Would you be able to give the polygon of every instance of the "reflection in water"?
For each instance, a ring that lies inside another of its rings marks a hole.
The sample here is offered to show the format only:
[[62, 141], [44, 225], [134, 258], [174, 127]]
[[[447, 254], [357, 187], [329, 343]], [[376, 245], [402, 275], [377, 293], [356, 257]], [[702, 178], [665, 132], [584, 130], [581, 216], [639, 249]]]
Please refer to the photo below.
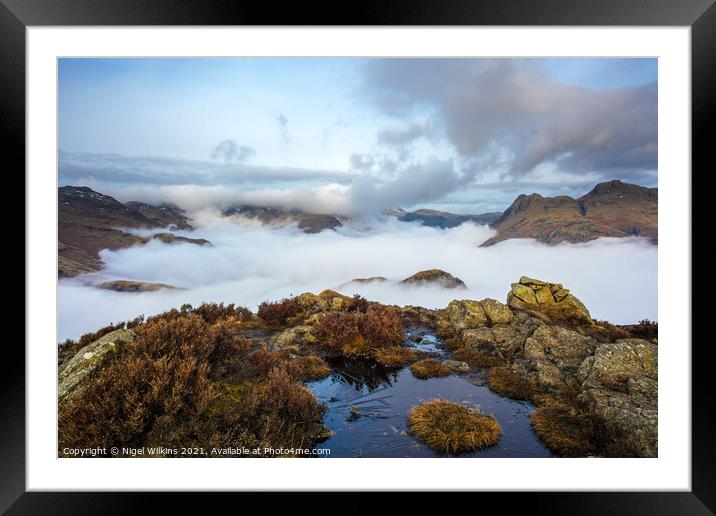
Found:
[[343, 384], [360, 393], [369, 393], [386, 386], [391, 386], [396, 379], [400, 368], [389, 368], [370, 360], [341, 357], [328, 357], [325, 361], [332, 370], [329, 377], [333, 383], [338, 383]]
[[[534, 433], [529, 422], [529, 415], [533, 408], [531, 404], [502, 397], [494, 393], [471, 377], [454, 375], [426, 380], [415, 379], [408, 368], [387, 368], [366, 360], [337, 358], [326, 360], [332, 369], [332, 374], [322, 380], [307, 385], [319, 400], [327, 406], [324, 423], [334, 431], [335, 435], [317, 446], [331, 449], [331, 454], [322, 457], [436, 457], [440, 455], [412, 437], [407, 430], [407, 414], [411, 408], [431, 399], [439, 398], [479, 408], [485, 413], [494, 416], [502, 427], [502, 437], [497, 446], [459, 456], [464, 457], [548, 457], [552, 455]], [[411, 342], [412, 346], [437, 344], [433, 335], [419, 343]]]

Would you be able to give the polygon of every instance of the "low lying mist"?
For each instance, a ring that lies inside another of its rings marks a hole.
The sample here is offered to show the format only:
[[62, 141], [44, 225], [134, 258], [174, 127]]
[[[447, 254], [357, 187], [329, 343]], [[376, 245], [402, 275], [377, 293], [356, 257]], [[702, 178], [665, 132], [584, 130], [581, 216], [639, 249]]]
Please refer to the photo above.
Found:
[[[74, 338], [110, 323], [131, 319], [140, 314], [151, 315], [185, 303], [222, 302], [239, 304], [254, 310], [260, 302], [331, 288], [348, 295], [358, 293], [369, 299], [391, 304], [442, 308], [455, 298], [480, 299], [490, 297], [504, 302], [511, 284], [524, 275], [563, 284], [585, 303], [594, 318], [622, 324], [657, 318], [657, 247], [637, 238], [622, 239], [604, 238], [587, 243], [549, 246], [530, 240], [509, 240], [488, 248], [478, 246], [495, 233], [489, 227], [467, 223], [452, 229], [431, 228], [395, 220], [376, 220], [359, 228], [347, 227], [312, 235], [304, 234], [294, 226], [272, 229], [253, 223], [241, 223], [204, 214], [201, 229], [183, 235], [211, 240], [213, 247], [152, 241], [143, 246], [100, 253], [107, 267], [100, 273], [82, 278], [62, 280], [59, 287], [59, 339]], [[398, 282], [419, 270], [441, 268], [467, 283], [467, 290], [401, 286]], [[170, 284], [181, 289], [142, 293], [122, 293], [93, 288], [93, 284], [113, 279], [122, 279]], [[383, 276], [392, 281], [376, 284], [345, 284], [354, 278]]]

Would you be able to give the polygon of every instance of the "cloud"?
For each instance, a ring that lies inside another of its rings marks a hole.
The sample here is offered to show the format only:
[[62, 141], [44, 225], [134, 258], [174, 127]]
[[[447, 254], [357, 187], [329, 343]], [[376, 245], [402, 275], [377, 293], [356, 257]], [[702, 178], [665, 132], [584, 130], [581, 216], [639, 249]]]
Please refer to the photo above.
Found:
[[59, 178], [61, 184], [76, 184], [80, 181], [92, 182], [97, 184], [168, 185], [177, 185], [186, 184], [239, 186], [249, 184], [291, 183], [302, 182], [330, 182], [349, 183], [353, 175], [343, 171], [282, 167], [257, 166], [240, 163], [226, 163], [158, 157], [135, 157], [112, 154], [94, 154], [59, 152]]
[[217, 145], [212, 152], [211, 157], [212, 160], [228, 163], [242, 163], [244, 162], [256, 154], [253, 148], [247, 146], [239, 145], [234, 140], [224, 140]]
[[356, 213], [378, 213], [385, 209], [400, 206], [409, 207], [421, 202], [425, 202], [441, 198], [446, 194], [455, 190], [458, 186], [471, 180], [471, 176], [458, 174], [455, 170], [451, 160], [443, 161], [432, 159], [424, 163], [411, 164], [399, 171], [393, 179], [383, 180], [375, 176], [364, 174], [355, 176], [349, 190], [350, 198], [350, 204]]
[[421, 137], [428, 135], [431, 129], [427, 123], [414, 123], [404, 127], [389, 128], [379, 131], [377, 137], [378, 143], [381, 144], [391, 146], [402, 146], [408, 144]]
[[371, 171], [376, 164], [375, 159], [370, 154], [360, 153], [355, 153], [350, 155], [349, 160], [349, 169], [354, 170], [360, 172], [367, 172]]
[[289, 140], [289, 136], [288, 127], [289, 120], [283, 113], [279, 113], [275, 118], [278, 125], [282, 141], [286, 144]]
[[[341, 291], [348, 295], [360, 293], [370, 299], [398, 305], [412, 304], [434, 308], [444, 308], [456, 295], [455, 291], [433, 288], [404, 288], [396, 282], [420, 270], [441, 268], [464, 280], [469, 289], [460, 292], [460, 298], [479, 299], [490, 297], [504, 302], [510, 284], [523, 275], [562, 283], [584, 302], [594, 317], [618, 323], [632, 323], [644, 318], [657, 319], [657, 248], [638, 239], [601, 239], [584, 244], [564, 244], [552, 247], [529, 240], [510, 240], [488, 248], [481, 248], [477, 245], [494, 234], [489, 228], [468, 223], [455, 228], [442, 230], [394, 220], [374, 221], [368, 229], [345, 227], [308, 236], [294, 227], [276, 229], [232, 223], [224, 219], [213, 218], [189, 236], [209, 239], [215, 247], [203, 247], [186, 244], [169, 245], [154, 241], [144, 246], [101, 252], [107, 268], [96, 275], [81, 279], [61, 280], [59, 286], [59, 340], [98, 329], [108, 323], [131, 319], [142, 313], [150, 315], [187, 302], [197, 305], [204, 301], [235, 303], [254, 309], [264, 300], [275, 300], [307, 291], [319, 292], [327, 288], [337, 288], [353, 278], [381, 275], [396, 281], [381, 285], [345, 286]], [[134, 294], [109, 292], [86, 286], [83, 281], [103, 281], [112, 279], [128, 279], [172, 284], [187, 290]]]
[[[471, 158], [505, 148], [512, 156], [509, 172], [512, 177], [524, 176], [540, 164], [554, 162], [563, 170], [575, 173], [597, 173], [605, 177], [629, 178], [657, 168], [657, 84], [597, 90], [583, 86], [558, 83], [551, 80], [545, 68], [537, 60], [506, 59], [376, 59], [369, 61], [364, 69], [363, 91], [382, 112], [404, 120], [425, 112], [438, 120], [448, 139], [463, 158]], [[399, 143], [419, 133], [416, 128], [379, 135], [385, 140]]]

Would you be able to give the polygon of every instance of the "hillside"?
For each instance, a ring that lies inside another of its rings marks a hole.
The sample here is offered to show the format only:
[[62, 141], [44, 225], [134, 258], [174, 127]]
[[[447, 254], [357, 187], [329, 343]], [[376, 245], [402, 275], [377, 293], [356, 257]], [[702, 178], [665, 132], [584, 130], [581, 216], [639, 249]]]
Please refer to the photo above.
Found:
[[647, 238], [656, 244], [658, 240], [658, 192], [656, 188], [647, 188], [614, 180], [609, 182], [599, 184], [587, 194], [577, 199], [566, 196], [544, 197], [536, 193], [518, 196], [512, 204], [491, 226], [499, 233], [485, 242], [482, 246], [489, 246], [511, 238], [532, 238], [548, 244], [557, 244], [561, 242], [584, 242], [601, 237], [618, 237], [639, 236]]
[[284, 210], [276, 208], [248, 206], [236, 206], [223, 211], [223, 216], [237, 216], [251, 219], [255, 219], [266, 225], [283, 226], [297, 222], [299, 229], [308, 234], [318, 233], [324, 230], [334, 229], [343, 225], [336, 217], [329, 215], [312, 214], [301, 212], [297, 210]]
[[[66, 186], [58, 188], [58, 273], [60, 277], [71, 277], [80, 274], [100, 270], [103, 265], [99, 257], [99, 252], [104, 249], [114, 250], [148, 242], [150, 238], [129, 233], [124, 229], [153, 229], [167, 227], [186, 229], [192, 228], [181, 210], [175, 207], [154, 207], [143, 203], [131, 202], [124, 204], [109, 196], [97, 192], [87, 187]], [[169, 233], [163, 233], [155, 236], [165, 242], [178, 240], [201, 244], [209, 243], [204, 240], [195, 240], [176, 236]]]

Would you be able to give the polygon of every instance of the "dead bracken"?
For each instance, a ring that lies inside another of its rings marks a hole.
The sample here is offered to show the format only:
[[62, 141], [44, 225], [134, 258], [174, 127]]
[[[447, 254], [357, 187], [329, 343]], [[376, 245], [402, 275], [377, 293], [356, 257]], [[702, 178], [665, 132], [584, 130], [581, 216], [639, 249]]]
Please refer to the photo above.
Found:
[[482, 414], [478, 411], [457, 403], [436, 399], [423, 404], [411, 410], [408, 416], [409, 431], [432, 448], [440, 453], [454, 454], [481, 449], [493, 446], [499, 442], [501, 435], [501, 427], [493, 417]]
[[416, 362], [409, 367], [414, 376], [420, 379], [426, 379], [436, 377], [446, 376], [450, 374], [450, 369], [438, 359], [427, 358]]

